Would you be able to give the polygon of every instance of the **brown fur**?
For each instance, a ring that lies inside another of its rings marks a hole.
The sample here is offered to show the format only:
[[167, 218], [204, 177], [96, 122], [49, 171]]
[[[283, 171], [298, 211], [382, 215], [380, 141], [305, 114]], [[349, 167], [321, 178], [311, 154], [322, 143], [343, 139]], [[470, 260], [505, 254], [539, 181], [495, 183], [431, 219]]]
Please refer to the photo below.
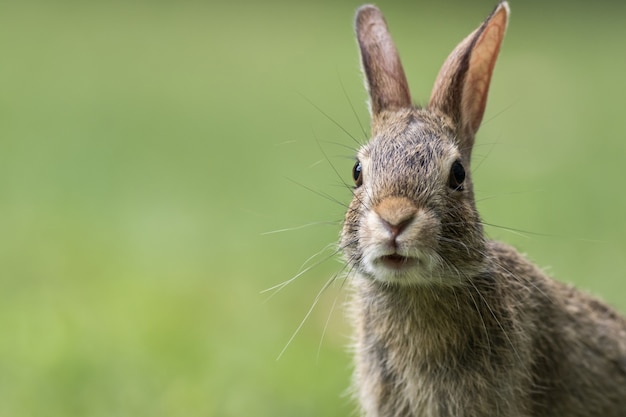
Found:
[[[345, 219], [341, 242], [355, 288], [351, 310], [356, 329], [355, 344], [356, 367], [354, 383], [364, 417], [559, 416], [626, 416], [626, 320], [600, 301], [552, 279], [509, 246], [485, 239], [474, 201], [470, 167], [471, 148], [484, 111], [490, 79], [508, 19], [508, 6], [502, 2], [479, 28], [455, 49], [441, 70], [427, 109], [411, 108], [407, 81], [382, 14], [372, 6], [364, 6], [357, 14], [357, 32], [372, 111], [372, 140], [359, 151], [363, 184], [357, 187]], [[462, 187], [450, 187], [451, 177], [460, 175], [454, 166], [460, 164], [466, 169]]]

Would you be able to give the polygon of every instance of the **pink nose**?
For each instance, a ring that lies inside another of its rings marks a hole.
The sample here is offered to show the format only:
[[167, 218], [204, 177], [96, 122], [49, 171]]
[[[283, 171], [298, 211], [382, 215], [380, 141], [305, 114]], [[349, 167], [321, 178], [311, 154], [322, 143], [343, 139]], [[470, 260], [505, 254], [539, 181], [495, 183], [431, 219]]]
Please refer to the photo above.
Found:
[[385, 199], [375, 207], [375, 211], [378, 215], [381, 223], [386, 230], [390, 232], [392, 240], [395, 242], [396, 238], [400, 235], [413, 220], [417, 212], [417, 209], [411, 201], [403, 197], [390, 197]]
[[393, 224], [381, 217], [380, 219], [382, 224], [391, 234], [392, 239], [395, 240], [414, 219], [414, 215], [413, 214], [396, 224]]

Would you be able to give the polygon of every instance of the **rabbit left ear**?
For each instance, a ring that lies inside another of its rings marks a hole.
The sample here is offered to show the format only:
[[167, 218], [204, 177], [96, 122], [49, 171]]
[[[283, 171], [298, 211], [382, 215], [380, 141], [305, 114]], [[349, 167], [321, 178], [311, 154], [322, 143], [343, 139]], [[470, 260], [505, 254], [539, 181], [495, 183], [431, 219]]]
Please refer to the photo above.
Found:
[[358, 9], [356, 16], [356, 33], [361, 55], [362, 65], [370, 98], [370, 108], [373, 118], [385, 110], [395, 110], [412, 106], [407, 80], [399, 56], [389, 32], [383, 16], [379, 9], [371, 5], [365, 5]]
[[490, 81], [495, 64], [508, 22], [509, 10], [508, 3], [505, 1], [500, 3], [482, 25], [461, 42], [448, 57], [441, 69], [435, 83], [429, 103], [429, 108], [438, 110], [451, 117], [459, 130], [459, 139], [461, 147], [469, 150], [473, 144], [473, 140], [482, 120], [486, 104]]

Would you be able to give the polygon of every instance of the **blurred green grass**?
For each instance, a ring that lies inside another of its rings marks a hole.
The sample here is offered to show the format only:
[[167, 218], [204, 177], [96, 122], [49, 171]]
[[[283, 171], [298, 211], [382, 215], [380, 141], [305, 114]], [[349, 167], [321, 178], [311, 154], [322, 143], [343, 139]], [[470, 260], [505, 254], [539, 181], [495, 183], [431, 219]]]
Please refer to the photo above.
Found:
[[[350, 379], [349, 328], [340, 309], [349, 292], [339, 282], [326, 292], [280, 360], [276, 360], [325, 282], [342, 267], [334, 258], [324, 261], [273, 297], [259, 292], [294, 276], [306, 260], [336, 240], [344, 208], [319, 193], [346, 203], [350, 197], [334, 170], [349, 181], [353, 141], [333, 120], [361, 142], [367, 117], [352, 28], [352, 15], [359, 2], [247, 2], [215, 3], [163, 2], [13, 2], [0, 6], [0, 260], [0, 416], [250, 416], [337, 416], [350, 414], [354, 408], [345, 393]], [[482, 215], [488, 223], [531, 232], [518, 234], [496, 227], [488, 228], [489, 235], [513, 243], [560, 279], [576, 283], [626, 311], [625, 204], [621, 175], [626, 152], [623, 98], [625, 94], [624, 5], [608, 2], [598, 4], [513, 2], [511, 24], [495, 74], [487, 111], [475, 155], [477, 194]], [[444, 56], [492, 9], [492, 1], [468, 3], [381, 2], [401, 53], [415, 98], [423, 103]], [[263, 233], [312, 223], [320, 224], [284, 233]], [[321, 262], [332, 248], [315, 258]]]

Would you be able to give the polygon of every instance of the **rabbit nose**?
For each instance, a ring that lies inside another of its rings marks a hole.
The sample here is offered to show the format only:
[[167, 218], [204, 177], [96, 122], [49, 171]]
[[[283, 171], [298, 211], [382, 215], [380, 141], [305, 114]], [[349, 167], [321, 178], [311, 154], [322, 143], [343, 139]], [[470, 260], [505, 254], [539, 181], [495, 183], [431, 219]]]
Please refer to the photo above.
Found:
[[375, 211], [377, 213], [382, 225], [391, 235], [392, 240], [395, 240], [406, 228], [413, 220], [417, 212], [417, 209], [411, 201], [403, 197], [391, 197], [384, 200], [376, 206]]
[[397, 224], [390, 223], [381, 217], [380, 220], [385, 229], [391, 233], [391, 238], [395, 241], [396, 239], [412, 221], [414, 217], [412, 214], [410, 217], [404, 220]]

